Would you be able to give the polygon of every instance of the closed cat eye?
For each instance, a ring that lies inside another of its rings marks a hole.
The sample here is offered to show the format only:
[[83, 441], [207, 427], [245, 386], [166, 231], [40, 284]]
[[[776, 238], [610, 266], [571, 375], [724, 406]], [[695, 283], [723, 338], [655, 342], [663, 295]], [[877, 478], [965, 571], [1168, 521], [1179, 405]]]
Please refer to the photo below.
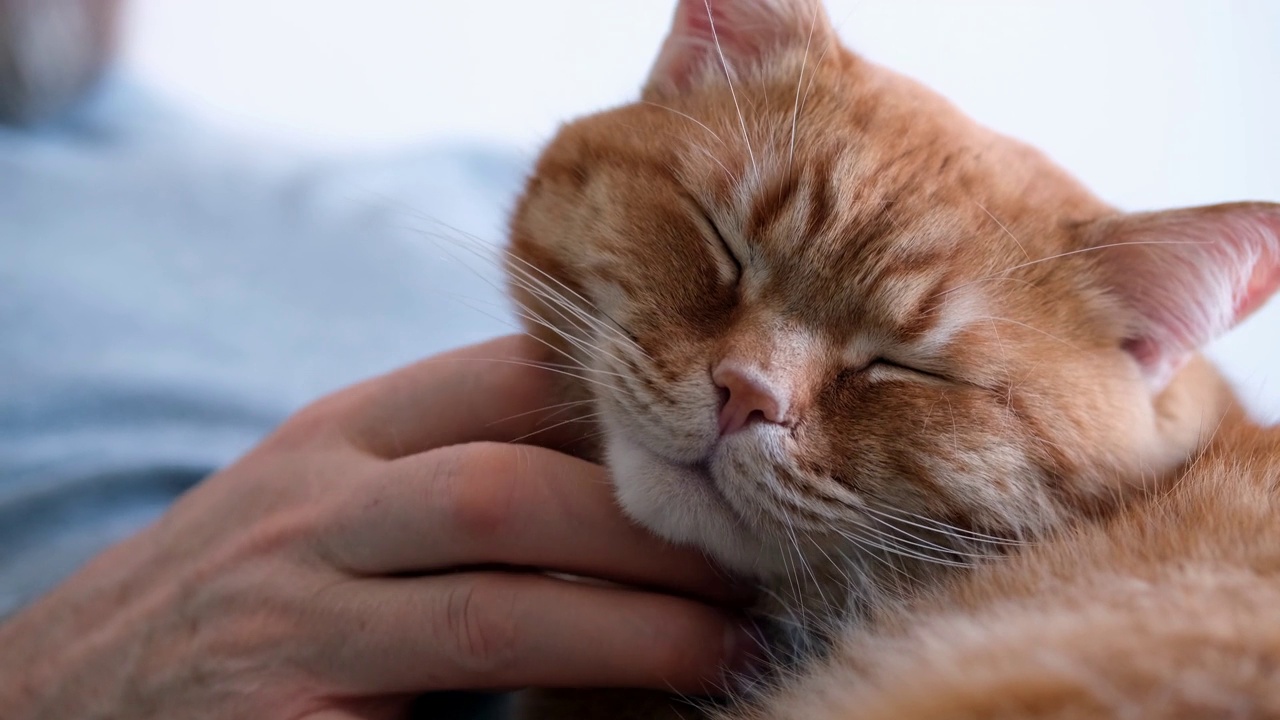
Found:
[[902, 363], [902, 362], [882, 357], [877, 357], [867, 364], [860, 372], [865, 372], [877, 367], [886, 368], [919, 376], [947, 383], [957, 382], [956, 381], [935, 371], [925, 370], [917, 366]]
[[744, 266], [742, 261], [725, 238], [719, 227], [711, 216], [704, 209], [700, 213], [703, 221], [735, 268], [732, 282], [735, 286], [741, 278]]

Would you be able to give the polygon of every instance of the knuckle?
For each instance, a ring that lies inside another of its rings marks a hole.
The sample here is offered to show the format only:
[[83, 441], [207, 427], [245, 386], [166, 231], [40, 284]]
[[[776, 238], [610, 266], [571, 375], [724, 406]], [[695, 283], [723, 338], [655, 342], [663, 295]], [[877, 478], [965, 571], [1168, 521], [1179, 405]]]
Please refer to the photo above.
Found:
[[478, 446], [455, 452], [437, 468], [437, 479], [446, 494], [446, 512], [453, 531], [466, 540], [480, 542], [503, 535], [515, 517], [515, 484], [509, 481], [511, 477], [502, 453], [495, 452], [492, 447]]
[[337, 432], [338, 420], [345, 411], [345, 401], [339, 396], [329, 396], [316, 401], [296, 412], [282, 423], [266, 441], [275, 447], [298, 447], [312, 445], [318, 440], [331, 438]]
[[444, 630], [448, 640], [456, 651], [455, 655], [463, 670], [478, 677], [493, 677], [512, 667], [517, 655], [517, 633], [514, 608], [514, 593], [500, 582], [486, 581], [478, 578], [473, 581], [462, 584], [446, 593], [444, 612]]

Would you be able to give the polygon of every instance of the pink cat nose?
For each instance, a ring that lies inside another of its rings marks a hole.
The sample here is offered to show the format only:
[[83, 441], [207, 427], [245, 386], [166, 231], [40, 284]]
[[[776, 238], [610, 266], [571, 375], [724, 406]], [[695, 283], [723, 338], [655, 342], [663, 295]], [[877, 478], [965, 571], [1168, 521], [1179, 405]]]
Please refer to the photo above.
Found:
[[787, 423], [788, 399], [784, 389], [770, 383], [767, 377], [756, 368], [727, 360], [719, 363], [712, 373], [712, 379], [715, 384], [726, 391], [719, 417], [719, 431], [722, 436], [730, 435], [744, 428], [754, 420], [761, 420], [779, 424]]

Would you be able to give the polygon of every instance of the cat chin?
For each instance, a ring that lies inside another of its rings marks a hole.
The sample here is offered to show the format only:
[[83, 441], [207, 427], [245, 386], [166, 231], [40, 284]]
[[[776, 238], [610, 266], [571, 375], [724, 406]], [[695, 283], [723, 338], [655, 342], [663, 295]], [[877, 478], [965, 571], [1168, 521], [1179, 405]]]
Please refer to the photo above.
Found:
[[753, 534], [716, 488], [710, 476], [699, 467], [674, 463], [627, 439], [624, 432], [607, 431], [606, 454], [619, 502], [628, 516], [661, 537], [678, 544], [696, 546], [730, 571], [752, 577], [762, 577], [775, 574], [785, 568], [781, 553], [772, 545]]

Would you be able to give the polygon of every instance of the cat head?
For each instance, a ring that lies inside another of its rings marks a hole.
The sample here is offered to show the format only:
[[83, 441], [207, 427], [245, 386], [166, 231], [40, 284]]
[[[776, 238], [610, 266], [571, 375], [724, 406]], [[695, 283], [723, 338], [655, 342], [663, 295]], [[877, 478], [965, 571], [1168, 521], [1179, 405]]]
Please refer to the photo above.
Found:
[[542, 155], [512, 219], [509, 276], [529, 329], [581, 368], [579, 390], [593, 397], [620, 503], [634, 519], [674, 541], [697, 544], [742, 572], [784, 573], [790, 547], [823, 552], [922, 551], [908, 539], [932, 532], [959, 539], [1033, 536], [1116, 498], [1121, 481], [1140, 482], [1175, 469], [1205, 440], [1222, 408], [1216, 376], [1194, 359], [1196, 349], [1260, 305], [1280, 281], [1280, 207], [1256, 203], [1139, 214], [1123, 214], [1104, 204], [1037, 151], [978, 126], [930, 91], [843, 49], [819, 3], [810, 0], [683, 0], [639, 101], [565, 125]]

